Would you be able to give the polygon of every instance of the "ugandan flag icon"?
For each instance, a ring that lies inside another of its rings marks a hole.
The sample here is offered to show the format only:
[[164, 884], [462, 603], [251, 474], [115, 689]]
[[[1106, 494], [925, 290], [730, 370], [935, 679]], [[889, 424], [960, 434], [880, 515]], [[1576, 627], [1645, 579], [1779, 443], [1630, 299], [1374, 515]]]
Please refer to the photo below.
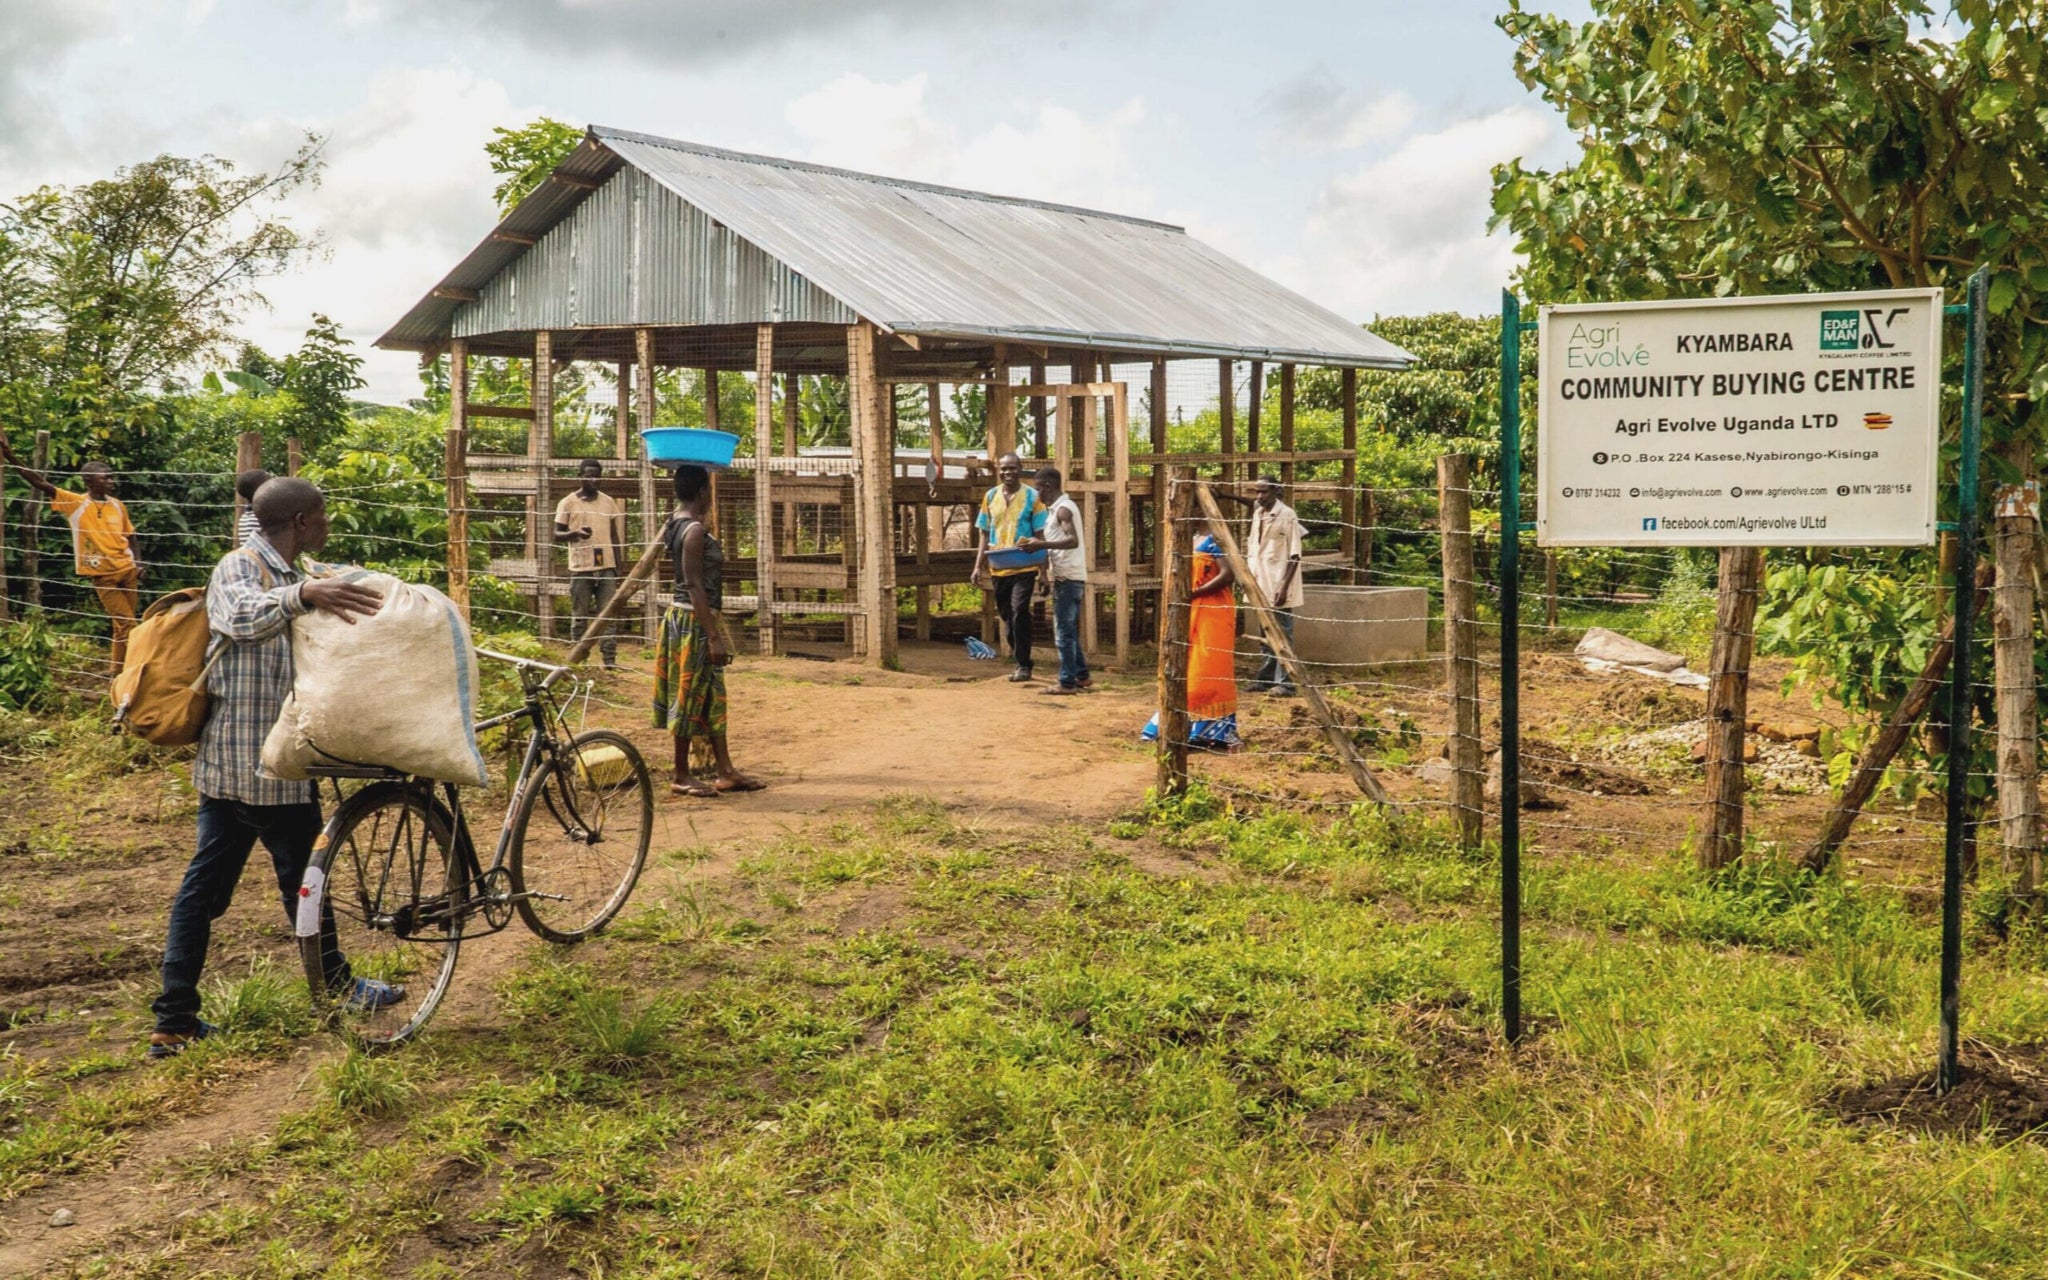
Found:
[[1866, 412], [1863, 417], [1863, 425], [1869, 430], [1883, 430], [1888, 428], [1894, 423], [1891, 415], [1880, 412]]

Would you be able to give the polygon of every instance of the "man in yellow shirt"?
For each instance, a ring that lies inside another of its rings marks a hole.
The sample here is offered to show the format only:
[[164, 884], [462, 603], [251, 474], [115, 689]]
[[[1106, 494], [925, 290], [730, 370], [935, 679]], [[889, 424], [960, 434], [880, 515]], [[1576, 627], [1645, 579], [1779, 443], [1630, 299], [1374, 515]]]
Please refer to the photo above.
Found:
[[25, 467], [4, 440], [0, 440], [0, 454], [32, 488], [47, 499], [53, 513], [65, 519], [73, 534], [76, 573], [94, 587], [110, 620], [112, 631], [111, 661], [115, 675], [125, 666], [128, 636], [138, 616], [141, 561], [135, 530], [124, 504], [113, 495], [117, 480], [111, 467], [103, 461], [87, 461], [79, 471], [87, 492], [79, 493], [55, 487], [42, 475]]

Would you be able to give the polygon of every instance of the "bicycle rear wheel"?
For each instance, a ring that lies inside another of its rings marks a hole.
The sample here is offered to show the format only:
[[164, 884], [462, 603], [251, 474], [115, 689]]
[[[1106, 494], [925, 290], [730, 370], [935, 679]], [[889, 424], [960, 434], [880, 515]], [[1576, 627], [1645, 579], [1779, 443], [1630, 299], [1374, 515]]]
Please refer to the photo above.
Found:
[[597, 932], [623, 908], [642, 870], [651, 836], [654, 793], [645, 760], [627, 738], [610, 730], [593, 730], [577, 736], [541, 764], [528, 782], [513, 820], [509, 866], [519, 914], [533, 933], [554, 942], [576, 942]]
[[432, 1015], [451, 982], [458, 955], [466, 894], [450, 813], [422, 786], [380, 781], [351, 796], [331, 818], [302, 883], [296, 923], [302, 958], [317, 1013], [345, 1035], [368, 1049], [395, 1047], [414, 1036]]

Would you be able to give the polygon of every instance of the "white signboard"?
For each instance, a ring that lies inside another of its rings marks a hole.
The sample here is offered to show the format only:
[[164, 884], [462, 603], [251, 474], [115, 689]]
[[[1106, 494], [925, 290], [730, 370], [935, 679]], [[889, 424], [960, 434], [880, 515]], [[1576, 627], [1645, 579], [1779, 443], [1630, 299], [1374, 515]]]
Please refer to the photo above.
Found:
[[1924, 545], [1934, 542], [1942, 293], [1928, 289], [1670, 302], [1559, 305], [1542, 309], [1539, 328], [1538, 543], [1543, 546]]

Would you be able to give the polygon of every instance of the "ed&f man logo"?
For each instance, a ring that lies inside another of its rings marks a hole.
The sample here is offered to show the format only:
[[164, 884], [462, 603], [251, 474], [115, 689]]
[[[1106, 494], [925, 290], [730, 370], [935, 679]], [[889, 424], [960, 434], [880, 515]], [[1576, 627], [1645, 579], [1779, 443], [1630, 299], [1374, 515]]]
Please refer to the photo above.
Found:
[[1659, 525], [1659, 520], [1655, 517], [1642, 518], [1641, 525], [1641, 531], [1650, 532], [1658, 531]]
[[1856, 310], [1825, 310], [1821, 312], [1819, 349], [1823, 351], [1888, 350], [1895, 348], [1897, 344], [1890, 334], [1894, 322], [1910, 310], [1905, 307], [1894, 307], [1889, 309], [1867, 308]]

